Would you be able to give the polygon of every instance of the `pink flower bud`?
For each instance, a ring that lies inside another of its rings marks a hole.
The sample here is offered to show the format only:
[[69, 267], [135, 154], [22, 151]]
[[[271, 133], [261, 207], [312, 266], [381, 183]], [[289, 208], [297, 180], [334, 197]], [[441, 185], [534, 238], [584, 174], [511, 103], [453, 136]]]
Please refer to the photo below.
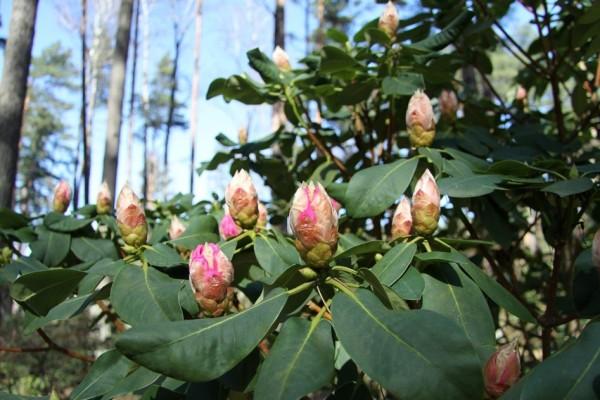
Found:
[[238, 143], [242, 145], [247, 143], [248, 139], [248, 132], [246, 128], [242, 127], [238, 130]]
[[406, 124], [411, 144], [415, 147], [425, 147], [430, 146], [434, 139], [435, 135], [435, 123], [433, 109], [429, 98], [422, 90], [417, 90], [413, 95], [409, 101], [406, 114]]
[[191, 253], [189, 264], [190, 273], [189, 277], [192, 289], [195, 293], [196, 300], [203, 309], [209, 314], [216, 317], [226, 311], [231, 291], [230, 286], [233, 280], [234, 273], [232, 264], [225, 254], [221, 250], [217, 244], [211, 243], [206, 243], [197, 246], [195, 250]]
[[438, 187], [434, 178], [428, 169], [427, 169], [416, 183], [412, 199], [412, 207], [411, 212], [413, 223], [413, 227], [418, 234], [427, 235], [432, 234], [437, 228], [440, 212], [440, 195]]
[[265, 228], [267, 224], [268, 220], [268, 213], [266, 208], [263, 204], [259, 202], [258, 205], [258, 212], [259, 214], [258, 219], [256, 225], [256, 229], [259, 230]]
[[171, 220], [169, 228], [168, 233], [170, 240], [174, 240], [178, 238], [185, 232], [186, 228], [186, 227], [182, 222], [177, 216], [173, 216]]
[[334, 199], [335, 198], [330, 197], [331, 202], [333, 207], [337, 214], [338, 213], [339, 215], [340, 209], [341, 211], [342, 206], [339, 202]]
[[330, 198], [320, 183], [316, 185], [311, 182], [309, 184], [303, 183], [294, 196], [289, 216], [288, 222], [290, 229], [296, 238], [295, 245], [306, 262], [313, 266], [324, 268], [337, 249], [338, 233], [338, 217]]
[[593, 264], [600, 273], [600, 228], [595, 234], [593, 239], [592, 246], [592, 260]]
[[223, 240], [228, 240], [231, 238], [236, 237], [242, 233], [242, 229], [236, 223], [228, 211], [226, 211], [224, 215], [219, 224], [219, 231], [221, 236]]
[[440, 110], [441, 114], [447, 118], [452, 121], [456, 118], [456, 113], [458, 109], [458, 101], [456, 95], [453, 91], [443, 90], [440, 95], [439, 100]]
[[276, 47], [273, 52], [272, 57], [273, 62], [274, 62], [279, 69], [283, 71], [287, 71], [291, 70], [291, 66], [288, 55], [280, 46], [276, 46]]
[[523, 86], [519, 85], [516, 91], [515, 96], [515, 101], [520, 102], [525, 102], [527, 97], [527, 91]]
[[381, 30], [385, 31], [390, 38], [392, 38], [395, 36], [397, 28], [398, 28], [399, 20], [398, 14], [395, 6], [392, 1], [388, 1], [385, 9], [379, 19], [378, 26]]
[[231, 215], [238, 225], [244, 228], [251, 229], [254, 227], [258, 218], [258, 202], [257, 193], [251, 178], [246, 171], [242, 169], [235, 172], [233, 177], [226, 189], [225, 198], [229, 211]]
[[498, 398], [505, 392], [518, 380], [521, 371], [520, 364], [520, 358], [517, 349], [517, 344], [514, 340], [513, 342], [500, 347], [488, 360], [484, 368], [484, 379], [486, 392], [493, 398]]
[[65, 180], [61, 180], [55, 188], [54, 192], [53, 203], [53, 211], [60, 213], [64, 213], [67, 209], [71, 200], [71, 195], [72, 195], [70, 186]]
[[97, 196], [96, 209], [98, 214], [107, 214], [111, 212], [112, 208], [112, 195], [109, 187], [105, 180], [102, 184]]
[[117, 223], [124, 241], [128, 245], [138, 247], [146, 243], [148, 230], [145, 214], [139, 199], [131, 189], [127, 183], [121, 190], [117, 199], [116, 212]]
[[412, 224], [411, 206], [408, 198], [403, 196], [395, 211], [392, 221], [391, 235], [393, 240], [401, 237], [405, 237], [410, 235]]

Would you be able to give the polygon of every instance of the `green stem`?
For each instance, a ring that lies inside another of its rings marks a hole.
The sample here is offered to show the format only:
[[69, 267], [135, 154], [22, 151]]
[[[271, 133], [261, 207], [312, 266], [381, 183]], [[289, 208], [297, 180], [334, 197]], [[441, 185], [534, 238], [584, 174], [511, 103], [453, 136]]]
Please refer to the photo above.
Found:
[[328, 311], [331, 315], [331, 311], [329, 309], [329, 304], [331, 303], [331, 299], [330, 299], [325, 302], [324, 302], [323, 306], [316, 316], [314, 316], [311, 322], [311, 326], [310, 329], [312, 330], [319, 323], [323, 316], [326, 311]]
[[428, 241], [429, 240], [424, 240], [423, 242], [423, 246], [424, 246], [427, 252], [432, 252], [431, 246], [430, 245]]
[[454, 250], [454, 248], [450, 245], [446, 243], [446, 242], [439, 238], [434, 238], [434, 242], [435, 241], [442, 245], [451, 250]]
[[313, 287], [315, 283], [315, 281], [309, 281], [311, 282], [306, 282], [294, 288], [287, 291], [287, 294], [290, 295], [294, 295], [308, 289]]
[[338, 280], [334, 278], [329, 277], [325, 279], [325, 283], [330, 284], [330, 285], [335, 287], [352, 298], [356, 298], [355, 294], [344, 284]]
[[358, 272], [351, 268], [350, 268], [343, 266], [335, 266], [331, 268], [334, 271], [340, 271], [345, 272], [354, 276], [358, 275]]

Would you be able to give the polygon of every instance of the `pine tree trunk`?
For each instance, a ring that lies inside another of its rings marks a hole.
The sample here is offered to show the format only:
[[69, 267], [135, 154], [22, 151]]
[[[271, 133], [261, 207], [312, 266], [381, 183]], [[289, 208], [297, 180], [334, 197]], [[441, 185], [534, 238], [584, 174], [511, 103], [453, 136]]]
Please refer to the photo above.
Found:
[[16, 176], [22, 123], [31, 55], [38, 0], [14, 0], [13, 5], [8, 38], [5, 49], [4, 56], [3, 76], [0, 84], [0, 207], [11, 207], [13, 203], [13, 194]]
[[193, 79], [192, 77], [192, 93], [190, 113], [191, 159], [190, 157], [190, 193], [194, 194], [195, 164], [195, 149], [197, 132], [199, 87], [200, 81], [200, 58], [202, 27], [202, 8], [203, 0], [196, 0], [195, 7], [195, 23], [194, 46]]
[[170, 79], [170, 86], [169, 103], [165, 137], [164, 158], [163, 162], [165, 173], [168, 174], [168, 155], [171, 131], [174, 123], [174, 113], [176, 106], [176, 101], [175, 97], [177, 89], [177, 73], [180, 54], [180, 48], [183, 35], [179, 36], [177, 24], [174, 28], [175, 35], [174, 54], [172, 69]]
[[[275, 26], [274, 29], [274, 47], [280, 46], [281, 50], [285, 48], [285, 0], [276, 0], [276, 5], [274, 17]], [[282, 102], [278, 102], [273, 105], [272, 114], [272, 132], [277, 131], [286, 121]], [[274, 145], [272, 150], [276, 153], [280, 152], [278, 146]]]
[[324, 45], [325, 41], [325, 5], [324, 0], [317, 0], [317, 5], [316, 10], [317, 14], [318, 26], [315, 41], [317, 49], [321, 49]]
[[[84, 204], [89, 204], [90, 184], [90, 149], [89, 136], [87, 130], [87, 89], [86, 85], [87, 81], [86, 71], [87, 65], [87, 45], [86, 41], [87, 27], [87, 0], [82, 0], [81, 4], [82, 8], [82, 15], [80, 31], [81, 41], [81, 60], [82, 64], [81, 69], [81, 98], [80, 121], [82, 133], [83, 151], [82, 177], [84, 186]], [[77, 202], [75, 202], [75, 207], [78, 207]], [[75, 193], [79, 193], [77, 189]]]
[[108, 106], [106, 142], [104, 158], [104, 163], [103, 178], [107, 183], [112, 193], [116, 193], [116, 187], [118, 163], [118, 158], [124, 94], [126, 73], [126, 67], [130, 37], [131, 24], [133, 9], [133, 0], [122, 0], [120, 7], [118, 24], [115, 47], [112, 60]]
[[141, 93], [142, 107], [144, 116], [143, 137], [144, 148], [143, 173], [143, 193], [146, 203], [151, 197], [149, 181], [150, 177], [149, 164], [148, 123], [147, 123], [149, 112], [149, 42], [150, 38], [149, 25], [149, 4], [148, 0], [141, 0], [142, 26], [142, 82]]
[[127, 135], [128, 139], [127, 146], [127, 178], [131, 183], [132, 177], [134, 129], [135, 105], [135, 93], [136, 77], [137, 65], [138, 43], [139, 21], [140, 9], [140, 5], [138, 2], [136, 5], [134, 33], [132, 47], [133, 45], [133, 63], [131, 73], [131, 80], [129, 105], [128, 120], [128, 131]]

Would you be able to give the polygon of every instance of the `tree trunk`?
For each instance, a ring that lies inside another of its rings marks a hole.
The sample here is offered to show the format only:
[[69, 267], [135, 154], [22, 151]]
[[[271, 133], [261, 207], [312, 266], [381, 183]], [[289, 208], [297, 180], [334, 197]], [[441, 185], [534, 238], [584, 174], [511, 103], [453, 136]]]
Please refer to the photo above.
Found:
[[128, 121], [128, 133], [127, 154], [128, 158], [127, 163], [127, 176], [128, 182], [132, 180], [133, 149], [134, 133], [135, 102], [135, 92], [136, 78], [137, 64], [138, 42], [140, 6], [138, 2], [136, 5], [134, 34], [132, 46], [133, 46], [133, 62], [131, 74], [131, 79]]
[[317, 0], [317, 8], [316, 10], [317, 14], [318, 26], [316, 34], [315, 42], [316, 44], [316, 48], [320, 50], [324, 46], [325, 40], [325, 5], [324, 0]]
[[177, 74], [181, 42], [183, 34], [179, 37], [177, 23], [174, 27], [175, 36], [174, 53], [173, 64], [170, 79], [170, 86], [169, 105], [166, 126], [164, 156], [164, 167], [165, 173], [168, 173], [168, 155], [171, 131], [174, 121], [174, 113], [176, 106], [176, 101], [175, 97], [177, 89]]
[[[89, 138], [87, 130], [87, 89], [86, 85], [87, 81], [86, 71], [87, 65], [87, 45], [86, 41], [87, 27], [87, 0], [82, 0], [81, 4], [82, 8], [82, 15], [80, 31], [81, 41], [81, 60], [82, 64], [81, 69], [81, 100], [80, 121], [82, 133], [83, 151], [82, 177], [84, 185], [84, 204], [89, 204], [89, 200], [90, 184], [89, 180], [90, 176], [90, 149]], [[76, 208], [78, 206], [77, 201], [74, 202]], [[78, 191], [76, 187], [76, 195]]]
[[133, 9], [133, 0], [122, 0], [120, 7], [118, 24], [115, 47], [112, 60], [112, 64], [108, 104], [106, 141], [104, 159], [103, 179], [107, 182], [111, 192], [116, 194], [116, 188], [118, 161], [119, 146], [122, 117], [122, 112], [126, 73], [126, 67], [130, 37], [130, 32]]
[[[274, 17], [275, 26], [274, 29], [274, 47], [280, 46], [281, 50], [285, 48], [285, 0], [276, 0], [276, 5]], [[278, 102], [273, 105], [272, 114], [272, 131], [274, 132], [278, 130], [286, 121], [282, 102]], [[273, 152], [278, 153], [280, 151], [276, 143], [273, 147]]]
[[4, 55], [3, 75], [0, 85], [0, 207], [11, 207], [13, 203], [13, 194], [17, 170], [19, 146], [28, 78], [38, 1], [34, 0], [14, 0], [13, 5], [9, 32]]
[[195, 7], [195, 23], [194, 46], [193, 76], [192, 81], [192, 93], [190, 113], [191, 156], [190, 163], [190, 193], [194, 194], [195, 164], [195, 150], [197, 130], [199, 95], [200, 73], [200, 58], [202, 27], [202, 6], [203, 0], [196, 0]]
[[149, 42], [150, 38], [149, 27], [149, 7], [148, 0], [141, 0], [142, 26], [142, 84], [141, 91], [142, 107], [144, 116], [143, 137], [144, 148], [143, 181], [143, 194], [146, 202], [150, 199], [149, 180], [149, 167], [148, 134], [148, 123], [147, 123], [149, 112]]

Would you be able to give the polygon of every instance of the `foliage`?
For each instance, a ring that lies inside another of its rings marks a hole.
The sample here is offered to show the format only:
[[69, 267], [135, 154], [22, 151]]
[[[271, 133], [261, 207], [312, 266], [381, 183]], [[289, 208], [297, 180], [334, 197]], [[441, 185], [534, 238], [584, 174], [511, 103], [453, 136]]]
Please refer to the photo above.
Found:
[[[458, 2], [422, 1], [426, 9], [401, 23], [393, 39], [371, 21], [350, 38], [340, 31], [328, 32], [334, 43], [304, 58], [294, 70], [281, 69], [257, 48], [248, 52], [249, 64], [262, 77], [260, 83], [244, 74], [213, 80], [207, 94], [252, 105], [282, 102], [289, 124], [259, 140], [240, 145], [221, 133], [217, 139], [224, 149], [199, 168], [198, 173], [229, 163], [231, 172], [244, 168], [261, 177], [274, 194], [269, 206], [270, 229], [247, 230], [235, 238], [219, 241], [218, 222], [224, 215], [221, 198], [193, 203], [191, 194], [147, 205], [146, 214], [151, 232], [148, 244], [135, 249], [123, 244], [114, 217], [95, 214], [95, 206], [85, 206], [70, 217], [52, 213], [34, 221], [4, 209], [0, 232], [7, 243], [28, 243], [32, 255], [16, 257], [0, 270], [0, 276], [35, 327], [78, 315], [95, 301], [111, 303], [103, 316], [112, 323], [117, 334], [115, 348], [102, 354], [72, 394], [73, 399], [109, 398], [132, 392], [148, 398], [221, 398], [252, 392], [255, 399], [293, 399], [321, 390], [331, 398], [484, 399], [484, 365], [498, 344], [517, 339], [527, 373], [503, 397], [508, 398], [592, 398], [598, 395], [600, 331], [598, 327], [600, 275], [588, 248], [597, 217], [596, 127], [600, 114], [594, 76], [600, 23], [597, 3], [557, 1], [550, 11], [543, 2], [527, 8], [540, 34], [525, 52], [515, 80], [531, 94], [507, 105], [501, 97], [488, 97], [462, 86], [457, 74], [470, 65], [484, 78], [494, 69], [487, 52], [509, 40], [495, 23], [508, 11], [509, 2], [475, 2], [476, 8], [469, 11]], [[339, 222], [340, 237], [337, 250], [324, 269], [305, 264], [291, 239], [277, 228], [287, 216], [298, 182], [319, 181], [343, 207]], [[205, 242], [217, 243], [233, 264], [235, 294], [228, 314], [212, 318], [202, 314], [188, 281], [187, 259], [191, 250]], [[434, 235], [392, 239], [390, 233], [394, 207], [400, 196], [413, 193], [416, 181], [426, 168], [433, 171], [444, 199], [439, 227]], [[457, 90], [464, 109], [454, 118], [440, 117], [432, 147], [411, 148], [404, 118], [408, 99], [419, 88], [436, 97], [443, 89]], [[186, 221], [187, 229], [175, 240], [166, 234], [174, 215]], [[550, 108], [534, 107], [543, 96], [550, 97]], [[281, 150], [274, 155], [270, 147], [276, 142]]]

